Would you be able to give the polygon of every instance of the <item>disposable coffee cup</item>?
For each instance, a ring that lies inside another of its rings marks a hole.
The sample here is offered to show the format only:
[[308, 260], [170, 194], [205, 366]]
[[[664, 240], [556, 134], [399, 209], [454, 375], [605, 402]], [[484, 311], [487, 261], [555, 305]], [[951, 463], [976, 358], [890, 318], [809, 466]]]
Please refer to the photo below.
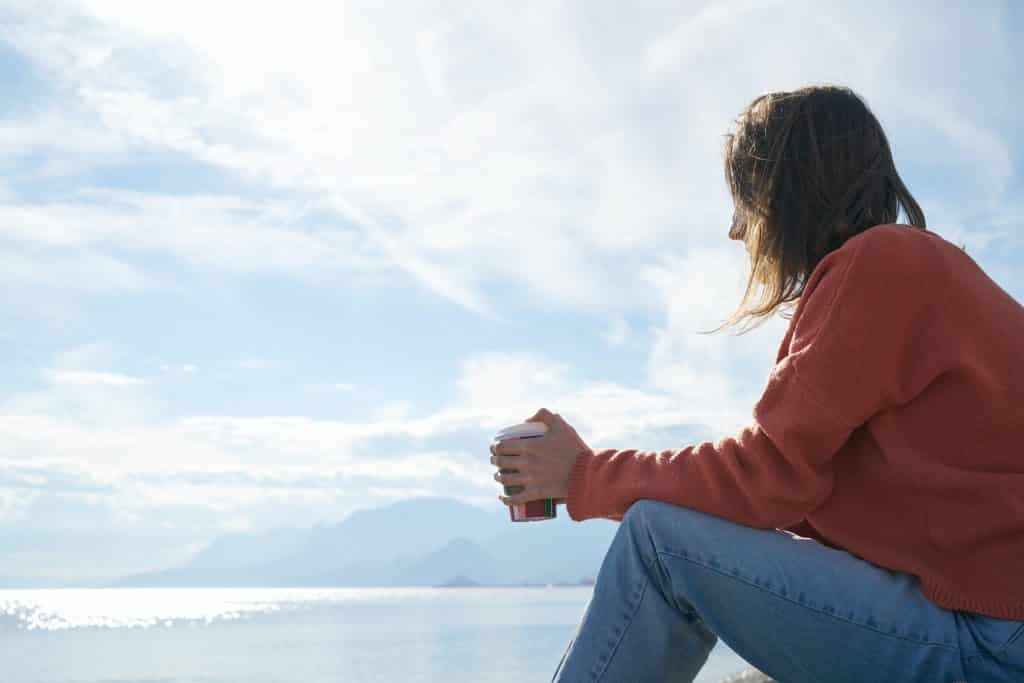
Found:
[[[525, 522], [552, 519], [556, 517], [556, 504], [554, 499], [547, 498], [509, 506], [510, 517], [512, 522]], [[495, 435], [492, 445], [513, 439], [526, 439], [539, 438], [547, 432], [547, 425], [537, 422], [526, 422], [505, 427]], [[505, 494], [509, 496], [521, 493], [524, 487], [516, 485], [509, 486], [505, 485], [504, 490]], [[500, 472], [504, 474], [519, 472], [511, 468], [501, 468]]]

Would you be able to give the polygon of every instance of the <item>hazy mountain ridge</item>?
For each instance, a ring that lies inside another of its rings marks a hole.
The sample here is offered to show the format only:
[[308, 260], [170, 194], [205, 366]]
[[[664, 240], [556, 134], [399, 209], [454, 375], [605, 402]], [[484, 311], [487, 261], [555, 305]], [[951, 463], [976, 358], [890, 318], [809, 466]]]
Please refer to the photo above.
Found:
[[114, 583], [118, 586], [355, 586], [442, 585], [450, 583], [493, 585], [518, 585], [526, 583], [575, 583], [595, 576], [618, 525], [599, 519], [582, 524], [569, 521], [563, 507], [556, 520], [518, 524], [511, 523], [504, 505], [488, 511], [455, 500], [442, 498], [418, 498], [397, 503], [381, 508], [356, 512], [338, 524], [315, 526], [309, 529], [286, 529], [254, 534], [231, 534], [216, 539], [186, 564], [163, 571], [128, 576]]

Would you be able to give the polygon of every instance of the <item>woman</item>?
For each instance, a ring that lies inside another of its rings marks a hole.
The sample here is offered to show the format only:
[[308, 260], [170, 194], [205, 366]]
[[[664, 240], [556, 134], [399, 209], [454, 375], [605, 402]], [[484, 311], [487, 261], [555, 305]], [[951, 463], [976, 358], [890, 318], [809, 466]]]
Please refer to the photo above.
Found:
[[[726, 324], [767, 317], [786, 303], [797, 302], [751, 426], [737, 436], [660, 453], [610, 449], [594, 452], [560, 416], [541, 410], [532, 419], [550, 427], [542, 439], [505, 442], [492, 449], [492, 464], [519, 472], [494, 476], [501, 483], [525, 487], [505, 504], [541, 498], [564, 498], [571, 519], [607, 518], [622, 521], [598, 575], [591, 601], [553, 679], [561, 682], [693, 681], [718, 637], [753, 665], [782, 682], [921, 681], [931, 683], [1024, 681], [1024, 312], [963, 250], [925, 229], [924, 214], [899, 177], [882, 127], [861, 99], [846, 88], [814, 87], [759, 97], [740, 115], [725, 147], [725, 173], [736, 209], [729, 237], [744, 241], [753, 265], [742, 304]], [[758, 286], [764, 289], [759, 305], [749, 304]], [[901, 208], [910, 225], [896, 224]]]

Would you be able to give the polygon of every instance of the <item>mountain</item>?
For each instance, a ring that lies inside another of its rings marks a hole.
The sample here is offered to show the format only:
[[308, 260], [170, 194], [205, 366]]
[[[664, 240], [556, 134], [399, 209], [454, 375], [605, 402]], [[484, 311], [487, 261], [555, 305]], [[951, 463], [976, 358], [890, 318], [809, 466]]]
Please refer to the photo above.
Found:
[[285, 528], [259, 533], [237, 534], [228, 535], [217, 538], [190, 561], [189, 566], [194, 569], [218, 570], [261, 565], [287, 558], [300, 551], [308, 534], [307, 530]]
[[475, 506], [444, 498], [417, 498], [399, 502], [379, 509], [357, 511], [337, 525], [313, 527], [303, 550], [286, 561], [293, 566], [299, 565], [320, 571], [322, 567], [341, 567], [367, 559], [377, 562], [390, 562], [415, 559], [438, 548], [454, 538], [460, 537], [479, 542], [493, 535], [505, 510], [484, 511]]
[[540, 522], [513, 524], [506, 521], [492, 538], [483, 544], [484, 551], [500, 560], [506, 575], [505, 583], [543, 583], [576, 582], [581, 579], [596, 577], [606, 552], [618, 527], [618, 523], [601, 519], [578, 523], [566, 518]]
[[400, 569], [397, 576], [398, 582], [403, 585], [439, 585], [458, 577], [470, 580], [479, 584], [492, 585], [504, 582], [506, 575], [505, 570], [498, 561], [477, 544], [465, 538], [456, 538], [423, 558]]
[[119, 586], [358, 586], [443, 585], [449, 583], [496, 585], [519, 585], [525, 583], [575, 583], [584, 578], [595, 577], [618, 524], [600, 519], [578, 524], [563, 517], [550, 521], [512, 524], [504, 505], [488, 511], [450, 499], [419, 497], [376, 509], [356, 512], [338, 524], [316, 526], [310, 529], [282, 529], [259, 534], [233, 534], [218, 538], [184, 565], [163, 571], [130, 576], [115, 583]]

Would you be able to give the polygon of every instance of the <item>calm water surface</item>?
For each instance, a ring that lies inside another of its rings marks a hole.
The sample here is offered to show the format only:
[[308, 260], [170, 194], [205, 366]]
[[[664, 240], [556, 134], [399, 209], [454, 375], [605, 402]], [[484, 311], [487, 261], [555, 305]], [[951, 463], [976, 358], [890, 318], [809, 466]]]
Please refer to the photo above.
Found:
[[[549, 681], [591, 597], [590, 587], [552, 588], [204, 589], [0, 590], [0, 663], [3, 683], [360, 683]], [[713, 682], [744, 667], [744, 662], [720, 642], [697, 681]]]

